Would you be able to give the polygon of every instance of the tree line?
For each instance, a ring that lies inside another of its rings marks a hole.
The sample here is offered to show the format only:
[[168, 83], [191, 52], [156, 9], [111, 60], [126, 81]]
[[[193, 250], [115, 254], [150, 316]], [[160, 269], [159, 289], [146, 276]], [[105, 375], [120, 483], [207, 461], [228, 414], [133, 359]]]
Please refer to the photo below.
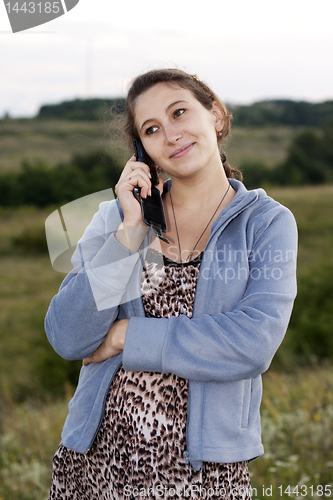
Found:
[[[233, 115], [233, 124], [240, 127], [255, 126], [261, 127], [269, 125], [276, 126], [294, 126], [319, 127], [324, 126], [327, 121], [331, 120], [333, 115], [333, 101], [329, 101], [318, 103], [312, 103], [304, 101], [282, 100], [266, 100], [257, 102], [250, 105], [232, 105], [228, 106]], [[36, 118], [47, 119], [86, 120], [99, 120], [103, 114], [110, 111], [117, 114], [125, 112], [125, 98], [108, 98], [102, 99], [96, 98], [94, 99], [77, 99], [56, 104], [49, 104], [41, 106]]]
[[91, 121], [100, 120], [103, 115], [111, 111], [116, 114], [120, 114], [125, 112], [125, 98], [106, 98], [104, 99], [94, 98], [92, 99], [77, 99], [69, 101], [65, 101], [57, 104], [49, 104], [41, 106], [37, 115], [36, 118], [47, 119], [81, 120], [86, 120]]
[[254, 103], [250, 105], [230, 106], [234, 118], [233, 121], [234, 125], [242, 127], [253, 126], [263, 127], [268, 125], [277, 126], [286, 126], [319, 127], [324, 126], [332, 119], [333, 113], [333, 101], [328, 101], [320, 103], [312, 103], [304, 101], [282, 100], [267, 100]]

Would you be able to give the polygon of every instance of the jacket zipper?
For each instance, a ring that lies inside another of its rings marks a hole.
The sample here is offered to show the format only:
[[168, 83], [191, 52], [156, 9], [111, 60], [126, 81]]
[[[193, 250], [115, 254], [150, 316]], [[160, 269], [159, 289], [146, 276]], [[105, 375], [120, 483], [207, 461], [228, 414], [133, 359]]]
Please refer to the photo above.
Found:
[[[252, 200], [243, 207], [229, 217], [225, 222], [223, 226], [222, 232], [229, 223], [236, 217], [246, 209], [248, 208], [257, 201], [258, 197], [256, 197], [256, 198]], [[190, 416], [190, 380], [189, 382], [189, 390], [187, 406], [187, 414], [186, 437], [186, 448], [188, 447], [188, 432]], [[183, 456], [186, 466], [190, 466], [191, 462], [190, 455], [189, 457], [189, 452], [187, 449], [183, 452]], [[212, 231], [206, 244], [206, 249], [212, 237]], [[194, 300], [193, 309], [193, 313], [192, 317], [194, 317], [195, 305], [195, 298]]]
[[186, 465], [190, 465], [190, 462], [189, 453], [186, 449], [183, 454], [183, 455], [185, 462]]
[[188, 426], [190, 418], [190, 384], [188, 384], [188, 390], [187, 409], [187, 414], [186, 433], [186, 448], [183, 454], [183, 456], [185, 463], [189, 468], [190, 464], [190, 458], [188, 448]]
[[[250, 201], [243, 207], [238, 210], [234, 213], [229, 216], [224, 223], [220, 232], [220, 234], [224, 231], [227, 225], [235, 218], [246, 209], [248, 208], [257, 201], [258, 197], [257, 195], [257, 197]], [[208, 246], [210, 242], [213, 237], [214, 232], [211, 231], [210, 234], [209, 238], [206, 244], [205, 251]], [[196, 303], [196, 297], [195, 295], [193, 306], [192, 317], [195, 317]], [[199, 274], [198, 280], [200, 280], [200, 271]]]
[[[89, 452], [97, 435], [104, 417], [104, 408], [105, 410], [106, 401], [109, 390], [107, 390], [104, 397], [103, 401], [102, 410], [99, 422], [93, 437], [91, 441], [90, 442], [89, 446], [85, 453], [85, 454]], [[112, 374], [110, 378], [110, 379], [109, 388], [111, 384], [116, 373], [119, 369], [122, 363], [122, 361], [120, 361], [117, 365]]]

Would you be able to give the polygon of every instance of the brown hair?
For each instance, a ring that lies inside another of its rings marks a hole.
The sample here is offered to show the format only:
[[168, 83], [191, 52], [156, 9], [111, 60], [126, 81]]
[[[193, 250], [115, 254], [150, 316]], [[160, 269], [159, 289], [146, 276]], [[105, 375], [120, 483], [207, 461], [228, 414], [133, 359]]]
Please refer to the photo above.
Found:
[[[214, 100], [222, 112], [224, 117], [224, 123], [221, 131], [221, 135], [217, 137], [218, 143], [222, 143], [228, 135], [230, 131], [232, 115], [231, 114], [213, 91], [203, 82], [198, 79], [195, 75], [191, 75], [179, 69], [163, 69], [159, 70], [152, 70], [143, 74], [138, 76], [132, 83], [127, 96], [126, 107], [125, 132], [131, 141], [139, 136], [135, 126], [135, 116], [134, 111], [137, 98], [146, 91], [158, 83], [166, 83], [175, 84], [183, 88], [190, 90], [194, 96], [206, 109], [211, 110]], [[228, 178], [233, 178], [236, 176], [242, 181], [242, 175], [240, 171], [231, 167], [227, 162], [225, 155], [221, 150], [221, 158], [225, 172]]]

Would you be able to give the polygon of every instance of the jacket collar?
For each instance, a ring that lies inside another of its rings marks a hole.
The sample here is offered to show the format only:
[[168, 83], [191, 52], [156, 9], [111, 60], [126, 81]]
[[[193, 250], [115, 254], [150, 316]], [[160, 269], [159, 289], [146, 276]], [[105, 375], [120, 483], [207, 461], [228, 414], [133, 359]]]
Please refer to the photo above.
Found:
[[[235, 179], [228, 179], [231, 185], [236, 190], [236, 194], [233, 200], [219, 215], [216, 221], [212, 224], [210, 238], [211, 238], [213, 234], [223, 226], [223, 227], [244, 210], [257, 201], [260, 191], [264, 193], [264, 191], [260, 189], [252, 190], [248, 191], [243, 183]], [[170, 178], [164, 181], [163, 194], [167, 193], [173, 184]], [[121, 220], [123, 220], [123, 213], [118, 199], [116, 200]], [[148, 239], [150, 239], [151, 233], [151, 228], [148, 232]]]
[[254, 190], [248, 191], [242, 182], [235, 179], [228, 179], [231, 185], [235, 189], [236, 193], [234, 198], [230, 204], [224, 209], [221, 212], [216, 220], [212, 225], [209, 240], [218, 232], [219, 233], [225, 228], [228, 223], [236, 217], [242, 212], [257, 201], [259, 197], [259, 193], [258, 190]]
[[[225, 217], [232, 218], [237, 215], [241, 212], [246, 208], [257, 200], [259, 196], [259, 190], [254, 190], [248, 191], [242, 182], [235, 179], [227, 179], [236, 192], [236, 194], [233, 200], [221, 213], [218, 217], [216, 221], [212, 226], [213, 227], [222, 223]], [[171, 189], [172, 183], [170, 178], [164, 182], [163, 194], [167, 193]]]

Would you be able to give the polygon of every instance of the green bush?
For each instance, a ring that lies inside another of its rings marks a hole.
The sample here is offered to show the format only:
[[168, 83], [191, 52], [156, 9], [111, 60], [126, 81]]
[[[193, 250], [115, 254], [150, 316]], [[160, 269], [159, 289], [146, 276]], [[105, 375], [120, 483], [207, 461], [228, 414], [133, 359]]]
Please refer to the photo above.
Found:
[[328, 183], [333, 181], [333, 134], [330, 127], [326, 126], [320, 131], [308, 130], [298, 135], [291, 144], [286, 160], [280, 165], [274, 169], [274, 172], [276, 184], [287, 185], [295, 185], [318, 184]]
[[41, 162], [30, 163], [24, 160], [20, 173], [8, 173], [0, 175], [0, 205], [5, 206], [33, 205], [39, 207], [44, 207], [50, 205], [67, 203], [74, 200], [95, 192], [114, 187], [120, 175], [121, 167], [115, 159], [100, 152], [96, 152], [85, 155], [74, 155], [71, 162], [67, 164], [61, 163], [52, 168]]
[[270, 170], [263, 162], [257, 161], [259, 162], [248, 162], [245, 164], [241, 164], [240, 169], [243, 174], [243, 181], [247, 189], [253, 189], [257, 188], [262, 187], [268, 184], [272, 184], [274, 181], [274, 175], [271, 168]]
[[248, 162], [241, 164], [240, 168], [243, 172], [245, 185], [250, 189], [266, 185], [285, 186], [314, 185], [318, 185], [333, 182], [333, 133], [332, 128], [328, 123], [320, 130], [306, 130], [296, 136], [289, 148], [287, 157], [284, 161], [273, 168], [269, 168], [261, 162]]
[[22, 165], [22, 169], [17, 178], [17, 183], [21, 186], [22, 200], [23, 204], [32, 204], [41, 207], [55, 202], [53, 190], [54, 171], [41, 162], [37, 162], [34, 166], [25, 161]]
[[325, 360], [333, 361], [333, 337], [332, 333], [333, 317], [333, 283], [332, 279], [333, 271], [333, 264], [323, 264], [312, 269], [307, 273], [302, 273], [298, 279], [298, 291], [286, 337], [276, 355], [273, 364], [276, 366], [281, 366], [288, 370], [293, 369], [293, 365], [310, 365]]
[[32, 348], [35, 354], [35, 361], [31, 367], [31, 378], [35, 381], [35, 385], [41, 397], [52, 396], [52, 398], [64, 395], [69, 384], [73, 389], [77, 385], [80, 369], [82, 366], [82, 361], [69, 361], [62, 358], [56, 353], [47, 341], [44, 331], [32, 344]]
[[21, 205], [23, 202], [23, 198], [22, 187], [18, 180], [18, 175], [15, 173], [9, 172], [11, 173], [5, 173], [0, 175], [0, 204], [3, 206], [12, 206]]
[[11, 237], [11, 243], [13, 248], [18, 250], [26, 254], [46, 254], [48, 251], [46, 240], [44, 223], [43, 225], [34, 226], [25, 229], [18, 235]]

